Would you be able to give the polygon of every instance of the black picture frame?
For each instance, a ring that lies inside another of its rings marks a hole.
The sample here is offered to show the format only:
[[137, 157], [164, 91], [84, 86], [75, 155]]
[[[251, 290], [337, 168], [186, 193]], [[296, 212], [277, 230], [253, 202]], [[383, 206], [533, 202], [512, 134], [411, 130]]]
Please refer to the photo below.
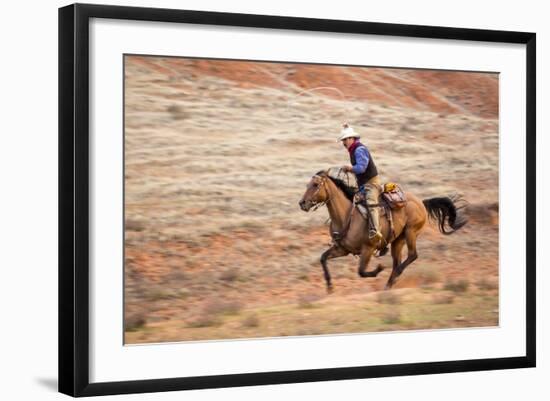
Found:
[[[59, 392], [74, 396], [87, 396], [243, 386], [411, 375], [535, 367], [536, 360], [535, 313], [536, 247], [536, 161], [535, 157], [536, 135], [536, 37], [534, 33], [424, 26], [243, 14], [82, 4], [74, 4], [59, 9], [59, 356]], [[90, 383], [89, 376], [89, 174], [89, 23], [91, 18], [168, 22], [212, 25], [394, 36], [524, 44], [526, 48], [526, 192], [526, 325], [526, 354], [518, 357], [466, 360], [374, 366], [357, 366], [338, 368], [251, 373], [95, 383]]]

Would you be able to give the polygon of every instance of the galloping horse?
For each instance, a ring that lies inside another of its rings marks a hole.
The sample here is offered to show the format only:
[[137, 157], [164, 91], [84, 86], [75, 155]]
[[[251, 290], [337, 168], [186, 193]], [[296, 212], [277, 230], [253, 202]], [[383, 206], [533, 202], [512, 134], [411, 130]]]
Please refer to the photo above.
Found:
[[[437, 222], [440, 232], [446, 235], [454, 233], [466, 224], [468, 220], [457, 214], [463, 206], [457, 206], [456, 202], [460, 198], [439, 197], [422, 200], [410, 193], [406, 193], [407, 203], [403, 208], [392, 210], [393, 224], [393, 233], [387, 219], [380, 215], [380, 230], [385, 240], [375, 244], [369, 239], [367, 221], [362, 217], [353, 204], [354, 188], [347, 185], [343, 180], [330, 176], [327, 171], [319, 171], [310, 181], [302, 198], [299, 203], [301, 209], [307, 212], [313, 207], [317, 208], [323, 204], [327, 206], [330, 218], [330, 233], [333, 240], [332, 246], [322, 254], [321, 260], [328, 293], [332, 292], [333, 288], [326, 260], [351, 254], [360, 256], [358, 272], [360, 277], [375, 277], [384, 269], [380, 263], [374, 271], [367, 271], [367, 267], [371, 257], [377, 249], [381, 251], [390, 243], [393, 262], [393, 268], [385, 288], [390, 289], [406, 267], [417, 259], [416, 239], [429, 217]], [[408, 251], [407, 258], [403, 262], [401, 257], [402, 249], [406, 243]]]

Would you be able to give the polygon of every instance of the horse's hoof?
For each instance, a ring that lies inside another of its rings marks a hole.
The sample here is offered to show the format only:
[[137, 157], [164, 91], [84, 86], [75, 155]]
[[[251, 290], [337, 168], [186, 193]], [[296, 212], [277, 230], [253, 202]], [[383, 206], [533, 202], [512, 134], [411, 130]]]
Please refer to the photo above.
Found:
[[331, 286], [327, 286], [327, 294], [332, 294], [334, 292], [334, 288], [332, 286], [331, 284]]

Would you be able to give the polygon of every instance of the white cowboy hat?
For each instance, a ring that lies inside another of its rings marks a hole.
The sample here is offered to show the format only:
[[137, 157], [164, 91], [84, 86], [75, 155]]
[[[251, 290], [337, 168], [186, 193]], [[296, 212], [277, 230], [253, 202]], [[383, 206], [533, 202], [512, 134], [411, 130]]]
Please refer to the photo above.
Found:
[[354, 131], [354, 130], [349, 124], [345, 123], [339, 137], [337, 141], [338, 142], [350, 137], [359, 138], [360, 138], [360, 135]]

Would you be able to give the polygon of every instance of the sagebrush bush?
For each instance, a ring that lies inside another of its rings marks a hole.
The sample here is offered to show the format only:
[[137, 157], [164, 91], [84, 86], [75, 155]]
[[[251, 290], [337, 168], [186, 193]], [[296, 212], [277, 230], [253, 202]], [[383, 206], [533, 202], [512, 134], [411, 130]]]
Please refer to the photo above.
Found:
[[400, 323], [401, 321], [401, 316], [399, 312], [400, 311], [391, 311], [389, 312], [388, 312], [382, 316], [382, 321], [386, 324], [393, 324]]
[[446, 290], [452, 291], [456, 293], [460, 293], [468, 291], [469, 283], [466, 279], [455, 280], [449, 280], [445, 283], [444, 288]]
[[234, 268], [230, 268], [222, 272], [219, 276], [220, 280], [230, 282], [236, 281], [239, 277], [239, 274], [238, 269]]
[[481, 278], [476, 284], [479, 289], [484, 290], [494, 290], [498, 288], [498, 281], [496, 281], [490, 280], [486, 278]]
[[254, 314], [255, 315], [250, 315], [245, 318], [242, 322], [242, 326], [248, 328], [252, 328], [259, 327], [260, 323], [260, 319]]
[[133, 313], [125, 316], [125, 320], [124, 323], [125, 327], [125, 331], [131, 332], [140, 330], [141, 329], [146, 325], [146, 320], [144, 315], [140, 313]]

